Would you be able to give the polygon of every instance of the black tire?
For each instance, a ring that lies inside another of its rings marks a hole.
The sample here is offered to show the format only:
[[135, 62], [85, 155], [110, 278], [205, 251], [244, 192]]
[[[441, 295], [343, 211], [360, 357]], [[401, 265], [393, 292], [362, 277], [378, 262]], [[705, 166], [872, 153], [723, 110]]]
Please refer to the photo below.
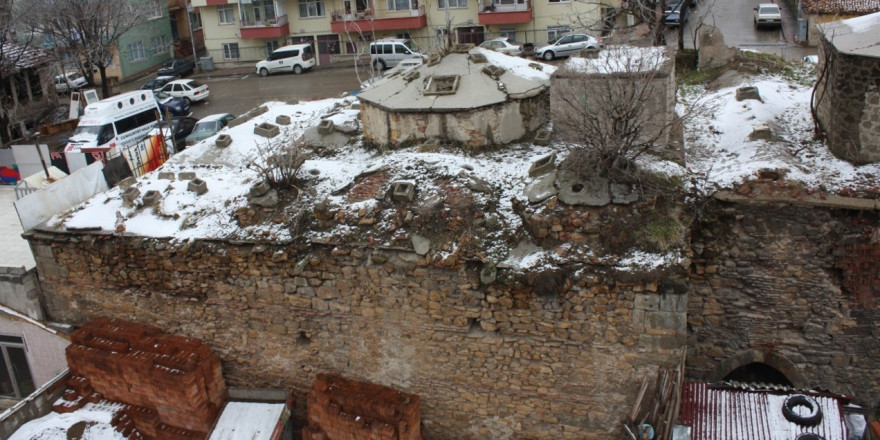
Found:
[[[821, 422], [822, 416], [821, 408], [816, 400], [812, 397], [801, 394], [797, 394], [789, 397], [784, 401], [782, 411], [785, 418], [794, 423], [804, 426], [814, 426]], [[801, 406], [809, 408], [809, 414], [803, 415], [795, 411], [797, 406]]]
[[825, 437], [822, 436], [818, 434], [812, 433], [801, 433], [794, 439], [797, 440], [825, 440]]
[[381, 71], [385, 70], [386, 68], [386, 64], [383, 60], [379, 59], [374, 64], [376, 70]]
[[550, 61], [554, 59], [555, 57], [555, 55], [552, 51], [548, 50], [542, 54], [542, 58], [546, 61]]
[[269, 74], [267, 69], [265, 68], [261, 68], [259, 72], [259, 74], [261, 77], [265, 77]]
[[184, 98], [188, 106], [191, 106], [192, 104], [192, 102], [190, 98], [186, 97]]
[[301, 66], [297, 64], [293, 66], [293, 72], [295, 75], [299, 75], [302, 74], [303, 70], [302, 66]]

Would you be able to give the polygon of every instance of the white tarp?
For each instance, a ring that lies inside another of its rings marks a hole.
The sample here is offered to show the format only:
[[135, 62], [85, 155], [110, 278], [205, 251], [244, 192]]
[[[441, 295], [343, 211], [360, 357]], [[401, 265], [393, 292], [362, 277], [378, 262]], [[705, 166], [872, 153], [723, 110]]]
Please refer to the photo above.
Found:
[[23, 230], [27, 231], [38, 225], [43, 223], [56, 214], [81, 203], [98, 193], [104, 192], [109, 189], [102, 173], [103, 167], [103, 162], [96, 162], [75, 172], [69, 176], [54, 183], [42, 190], [30, 194], [14, 202]]

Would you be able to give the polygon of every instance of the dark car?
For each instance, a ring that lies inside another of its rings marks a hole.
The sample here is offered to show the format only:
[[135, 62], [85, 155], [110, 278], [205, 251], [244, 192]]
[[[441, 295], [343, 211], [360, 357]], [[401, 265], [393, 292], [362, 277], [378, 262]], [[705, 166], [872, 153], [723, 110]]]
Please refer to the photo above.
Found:
[[190, 112], [190, 104], [185, 98], [173, 97], [166, 93], [160, 92], [155, 95], [158, 104], [163, 116], [166, 114], [166, 109], [173, 116], [187, 116]]
[[[192, 131], [197, 121], [195, 118], [189, 117], [181, 117], [171, 119], [171, 133], [178, 150], [184, 150], [186, 146], [185, 139]], [[164, 133], [167, 129], [168, 121], [160, 121], [160, 126]]]
[[169, 82], [176, 78], [172, 76], [159, 76], [144, 84], [141, 88], [143, 90], [152, 90], [155, 92], [157, 92], [164, 86]]
[[668, 26], [674, 27], [675, 26], [679, 26], [687, 22], [690, 10], [690, 0], [671, 1], [664, 10], [664, 23]]
[[160, 76], [185, 76], [193, 73], [195, 65], [192, 61], [181, 59], [170, 59], [156, 72]]

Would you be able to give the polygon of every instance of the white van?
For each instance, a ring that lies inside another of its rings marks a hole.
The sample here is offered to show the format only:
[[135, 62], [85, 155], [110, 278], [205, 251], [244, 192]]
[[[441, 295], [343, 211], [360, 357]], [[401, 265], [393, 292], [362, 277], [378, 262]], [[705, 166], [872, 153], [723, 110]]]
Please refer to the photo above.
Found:
[[261, 61], [256, 64], [256, 72], [261, 76], [265, 77], [271, 73], [291, 71], [295, 74], [300, 74], [305, 70], [312, 68], [316, 63], [314, 52], [310, 44], [297, 44], [295, 45], [290, 45], [279, 48], [272, 52], [266, 60]]
[[87, 85], [87, 80], [84, 76], [77, 72], [69, 72], [64, 74], [55, 76], [54, 81], [55, 88], [58, 93], [67, 93], [71, 91], [77, 90]]
[[157, 126], [157, 118], [160, 114], [158, 105], [151, 90], [137, 90], [105, 99], [87, 106], [74, 132], [65, 148], [64, 152], [79, 152], [106, 151], [116, 148], [130, 146], [146, 137], [150, 130]]
[[422, 57], [418, 47], [410, 39], [387, 38], [389, 39], [381, 39], [374, 42], [370, 43], [370, 51], [371, 63], [373, 67], [379, 70], [383, 70], [397, 65], [399, 61], [404, 59]]

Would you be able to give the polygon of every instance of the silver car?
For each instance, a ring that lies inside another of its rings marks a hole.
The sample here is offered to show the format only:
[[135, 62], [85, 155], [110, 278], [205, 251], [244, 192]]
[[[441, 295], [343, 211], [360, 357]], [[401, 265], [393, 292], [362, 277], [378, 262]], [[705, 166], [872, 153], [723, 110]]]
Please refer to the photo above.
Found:
[[605, 47], [601, 38], [596, 38], [586, 34], [570, 34], [562, 37], [552, 43], [540, 47], [535, 50], [535, 57], [549, 61], [559, 57], [572, 55], [585, 48], [598, 49]]

